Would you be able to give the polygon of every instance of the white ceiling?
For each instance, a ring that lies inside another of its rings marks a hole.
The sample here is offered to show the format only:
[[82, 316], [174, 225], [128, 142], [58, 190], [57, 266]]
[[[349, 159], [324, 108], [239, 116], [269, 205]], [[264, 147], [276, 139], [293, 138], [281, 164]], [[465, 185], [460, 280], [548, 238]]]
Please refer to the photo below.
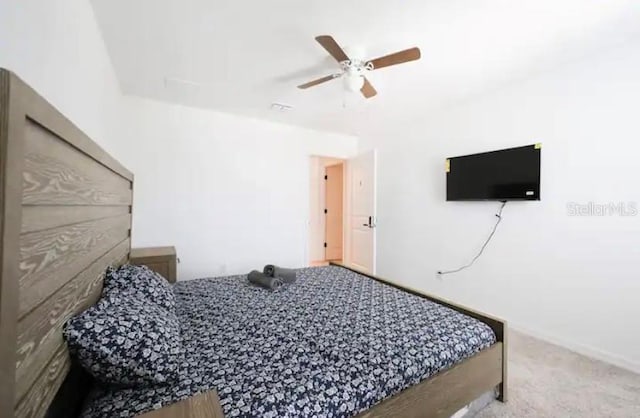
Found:
[[[124, 93], [193, 106], [204, 107], [328, 131], [362, 135], [372, 130], [385, 129], [411, 117], [424, 117], [428, 111], [570, 61], [603, 51], [640, 33], [640, 0], [406, 0], [402, 1], [362, 0], [91, 0]], [[380, 94], [368, 101], [357, 94], [344, 92], [340, 81], [333, 81], [305, 91], [295, 89], [297, 84], [332, 73], [337, 65], [315, 41], [314, 36], [330, 33], [343, 47], [364, 48], [370, 58], [414, 46], [422, 48], [422, 60], [376, 71], [368, 77]], [[269, 110], [272, 102], [290, 103], [295, 109], [285, 114]]]

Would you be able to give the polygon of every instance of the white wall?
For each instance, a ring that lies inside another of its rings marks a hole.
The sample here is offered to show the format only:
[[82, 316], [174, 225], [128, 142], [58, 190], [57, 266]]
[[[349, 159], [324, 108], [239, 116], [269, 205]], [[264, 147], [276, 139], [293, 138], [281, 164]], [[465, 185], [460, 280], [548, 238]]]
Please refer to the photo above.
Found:
[[332, 135], [216, 113], [159, 103], [123, 96], [89, 2], [85, 0], [48, 1], [38, 0], [1, 0], [0, 5], [0, 66], [11, 70], [33, 87], [73, 122], [135, 174], [133, 244], [137, 246], [169, 244], [177, 246], [182, 262], [180, 269], [181, 278], [240, 272], [271, 262], [300, 266], [306, 264], [308, 247], [309, 155], [347, 157], [356, 152], [356, 138]]
[[132, 119], [125, 122], [131, 129], [117, 151], [125, 165], [135, 173], [133, 236], [133, 246], [160, 245], [176, 245], [182, 263], [179, 267], [179, 279], [229, 274], [244, 273], [268, 263], [277, 263], [289, 266], [303, 266], [308, 264], [309, 180], [311, 154], [346, 158], [357, 152], [357, 138], [319, 132], [268, 122], [130, 97], [125, 100], [125, 112]]
[[[640, 43], [634, 43], [490, 94], [435, 114], [427, 114], [422, 120], [404, 124], [404, 130], [366, 136], [370, 146], [379, 148], [378, 194], [378, 274], [506, 318], [512, 325], [579, 350], [640, 371], [640, 217], [571, 217], [566, 214], [568, 202], [640, 202], [640, 171], [637, 164], [640, 153]], [[542, 201], [510, 204], [505, 207], [503, 223], [482, 258], [469, 270], [437, 280], [435, 271], [464, 265], [475, 254], [491, 229], [499, 203], [445, 203], [445, 157], [542, 142]]]
[[0, 5], [0, 67], [11, 70], [37, 91], [107, 151], [112, 151], [112, 142], [120, 135], [120, 108], [121, 92], [90, 4], [87, 0], [46, 1], [40, 0], [1, 0]]

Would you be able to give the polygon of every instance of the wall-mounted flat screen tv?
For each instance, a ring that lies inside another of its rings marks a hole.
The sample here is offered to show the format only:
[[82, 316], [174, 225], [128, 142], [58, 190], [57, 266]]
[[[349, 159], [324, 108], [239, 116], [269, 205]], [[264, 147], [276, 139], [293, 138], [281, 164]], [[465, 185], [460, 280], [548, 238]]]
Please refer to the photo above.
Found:
[[540, 182], [541, 148], [540, 144], [526, 146], [451, 158], [447, 159], [447, 201], [465, 201], [488, 200], [504, 201], [513, 200], [540, 200]]

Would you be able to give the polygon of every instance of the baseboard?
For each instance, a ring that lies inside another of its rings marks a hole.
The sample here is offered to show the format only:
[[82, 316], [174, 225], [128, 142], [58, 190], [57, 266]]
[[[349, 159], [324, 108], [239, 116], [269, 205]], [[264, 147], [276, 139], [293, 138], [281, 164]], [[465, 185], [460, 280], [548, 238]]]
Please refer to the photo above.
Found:
[[640, 374], [640, 363], [596, 348], [574, 342], [558, 337], [536, 331], [512, 322], [508, 322], [508, 326], [516, 331], [523, 333], [544, 341], [560, 346], [577, 353], [598, 360], [608, 363], [632, 372]]

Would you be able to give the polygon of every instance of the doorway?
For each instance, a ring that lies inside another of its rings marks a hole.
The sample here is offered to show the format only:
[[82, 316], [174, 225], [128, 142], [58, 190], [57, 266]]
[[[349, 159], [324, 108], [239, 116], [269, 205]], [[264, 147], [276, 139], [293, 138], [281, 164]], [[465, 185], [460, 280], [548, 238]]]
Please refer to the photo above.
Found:
[[376, 229], [377, 225], [376, 208], [376, 151], [372, 150], [353, 157], [347, 160], [323, 157], [311, 157], [310, 172], [310, 208], [308, 266], [326, 266], [332, 260], [371, 274], [376, 274]]
[[343, 261], [344, 241], [343, 237], [344, 233], [343, 205], [344, 185], [344, 163], [339, 163], [325, 167], [325, 207], [324, 211], [325, 219], [325, 240], [324, 244], [325, 254], [324, 261]]
[[327, 265], [330, 261], [340, 262], [344, 261], [345, 211], [345, 161], [337, 158], [319, 157], [311, 157], [310, 212], [309, 257], [309, 266], [316, 266]]

